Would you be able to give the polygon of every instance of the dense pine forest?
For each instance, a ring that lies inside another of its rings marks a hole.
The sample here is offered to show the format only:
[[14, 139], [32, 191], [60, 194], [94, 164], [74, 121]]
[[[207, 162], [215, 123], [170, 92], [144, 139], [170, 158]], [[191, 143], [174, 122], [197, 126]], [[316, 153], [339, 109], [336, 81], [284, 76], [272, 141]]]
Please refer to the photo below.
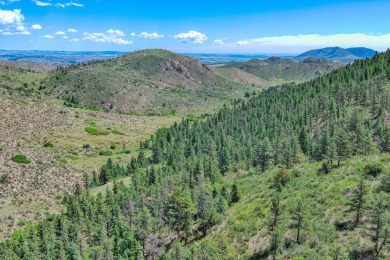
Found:
[[[389, 257], [390, 219], [390, 172], [381, 162], [369, 163], [363, 169], [364, 174], [351, 192], [348, 206], [354, 219], [346, 223], [332, 222], [333, 228], [338, 231], [351, 230], [365, 226], [372, 236], [362, 231], [359, 235], [363, 237], [371, 236], [370, 246], [362, 248], [346, 248], [336, 243], [337, 238], [317, 235], [315, 240], [301, 234], [305, 232], [317, 233], [317, 229], [307, 226], [311, 203], [296, 194], [288, 194], [298, 199], [287, 210], [281, 201], [282, 194], [293, 179], [300, 179], [299, 174], [291, 168], [302, 163], [319, 163], [318, 175], [324, 176], [332, 174], [351, 158], [390, 152], [390, 49], [369, 59], [359, 60], [326, 75], [304, 83], [282, 85], [235, 101], [233, 106], [226, 106], [214, 115], [185, 119], [169, 128], [161, 128], [148, 140], [141, 142], [138, 156], [125, 165], [114, 164], [110, 158], [100, 171], [84, 175], [85, 187], [76, 187], [75, 194], [63, 197], [64, 211], [59, 215], [49, 215], [46, 220], [28, 226], [0, 244], [0, 259], [238, 259], [238, 254], [225, 236], [214, 238], [210, 244], [208, 236], [218, 231], [216, 227], [222, 226], [230, 208], [239, 203], [246, 190], [237, 184], [239, 177], [238, 172], [250, 172], [258, 177], [272, 171], [272, 184], [270, 188], [270, 202], [267, 206], [267, 213], [252, 218], [264, 218], [267, 228], [267, 249], [252, 258], [285, 258], [283, 248], [310, 248], [312, 259], [327, 257], [322, 259], [375, 259]], [[92, 188], [114, 181], [113, 188], [97, 195], [91, 192]], [[325, 254], [321, 251], [320, 244], [329, 246], [332, 250]], [[126, 185], [120, 180], [124, 177], [131, 178], [131, 185]], [[284, 225], [286, 212], [291, 223]], [[366, 180], [367, 176], [374, 177], [375, 181]], [[322, 229], [323, 234], [331, 234]]]

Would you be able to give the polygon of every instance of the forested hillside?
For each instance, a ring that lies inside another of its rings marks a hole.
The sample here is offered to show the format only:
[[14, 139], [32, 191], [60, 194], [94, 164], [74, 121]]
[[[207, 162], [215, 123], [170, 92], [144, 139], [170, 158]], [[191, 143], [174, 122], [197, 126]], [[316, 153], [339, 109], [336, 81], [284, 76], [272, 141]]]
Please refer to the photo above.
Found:
[[[65, 209], [61, 215], [51, 215], [44, 221], [28, 226], [0, 244], [0, 259], [234, 259], [238, 257], [259, 259], [271, 256], [275, 258], [316, 259], [372, 259], [389, 257], [388, 243], [390, 234], [389, 168], [388, 155], [380, 155], [390, 151], [389, 83], [390, 75], [390, 50], [371, 59], [361, 60], [303, 84], [287, 84], [267, 90], [247, 101], [237, 99], [233, 107], [226, 106], [214, 115], [195, 119], [186, 119], [170, 128], [162, 128], [149, 139], [141, 143], [138, 156], [125, 165], [114, 164], [110, 159], [99, 171], [84, 176], [86, 189], [77, 188], [75, 194], [63, 198]], [[95, 195], [95, 188], [113, 181], [113, 188]], [[343, 208], [351, 209], [351, 217], [339, 215]], [[257, 221], [255, 226], [248, 227], [238, 221]], [[132, 184], [124, 186], [122, 177]], [[352, 244], [347, 238], [359, 239]], [[318, 196], [318, 191], [324, 192], [324, 197]], [[317, 216], [321, 213], [325, 215], [323, 219]]]

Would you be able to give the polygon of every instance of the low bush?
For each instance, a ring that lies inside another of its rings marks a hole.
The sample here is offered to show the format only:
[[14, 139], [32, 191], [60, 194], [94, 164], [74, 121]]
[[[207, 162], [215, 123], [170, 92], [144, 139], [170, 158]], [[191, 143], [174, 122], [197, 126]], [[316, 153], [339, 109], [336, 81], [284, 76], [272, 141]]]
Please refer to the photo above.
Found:
[[104, 151], [100, 151], [99, 154], [99, 155], [104, 156], [109, 156], [113, 155], [113, 152], [109, 150], [102, 150]]
[[367, 164], [364, 168], [364, 174], [366, 175], [370, 175], [374, 177], [378, 176], [379, 175], [383, 172], [384, 168], [382, 164], [378, 163], [369, 163], [371, 164]]
[[111, 131], [113, 134], [120, 135], [124, 135], [126, 134], [117, 130], [113, 130]]
[[9, 178], [8, 174], [3, 174], [1, 175], [0, 176], [0, 183], [4, 184], [7, 183], [8, 183], [9, 179]]
[[110, 132], [103, 131], [99, 131], [98, 129], [91, 127], [85, 127], [85, 131], [90, 134], [93, 135], [108, 135], [109, 133]]
[[16, 163], [25, 164], [29, 164], [31, 162], [26, 156], [22, 155], [16, 155], [10, 159], [12, 160], [12, 161]]

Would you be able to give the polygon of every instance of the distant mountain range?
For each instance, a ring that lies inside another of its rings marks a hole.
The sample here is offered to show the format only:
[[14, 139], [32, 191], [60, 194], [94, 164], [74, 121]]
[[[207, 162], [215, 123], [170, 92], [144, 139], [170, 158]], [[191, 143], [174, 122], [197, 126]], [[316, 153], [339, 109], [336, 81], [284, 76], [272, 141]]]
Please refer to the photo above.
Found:
[[[29, 51], [7, 50], [0, 50], [0, 61], [3, 60], [14, 62], [33, 62], [43, 64], [48, 64], [52, 66], [64, 66], [96, 60], [102, 60], [121, 56], [126, 54], [129, 52], [105, 51], [41, 51], [33, 50]], [[292, 57], [295, 55], [289, 54], [218, 54], [196, 53], [182, 53], [182, 55], [188, 56], [194, 58], [207, 65], [216, 65], [225, 64], [229, 62], [244, 62], [254, 58], [263, 59], [276, 55], [282, 57]]]
[[349, 48], [345, 49], [340, 47], [326, 47], [328, 48], [310, 50], [295, 57], [295, 59], [302, 60], [311, 57], [321, 59], [337, 61], [345, 63], [351, 62], [357, 59], [367, 58], [371, 58], [377, 52], [371, 49], [362, 47], [353, 48]]

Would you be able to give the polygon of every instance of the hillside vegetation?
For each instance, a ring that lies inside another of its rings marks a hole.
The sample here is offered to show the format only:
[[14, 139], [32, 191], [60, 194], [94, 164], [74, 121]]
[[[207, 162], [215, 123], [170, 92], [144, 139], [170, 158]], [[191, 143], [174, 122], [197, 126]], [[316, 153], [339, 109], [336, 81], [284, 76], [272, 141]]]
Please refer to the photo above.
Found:
[[7, 65], [0, 65], [0, 96], [17, 97], [28, 97], [40, 95], [39, 88], [40, 81], [46, 77], [46, 74], [40, 73], [34, 71], [16, 67], [14, 63], [6, 63]]
[[291, 81], [300, 82], [310, 80], [330, 72], [335, 69], [342, 67], [342, 64], [334, 62], [316, 59], [317, 58], [309, 58], [298, 62], [288, 58], [272, 57], [264, 60], [256, 59], [252, 59], [246, 62], [234, 62], [226, 64], [221, 68], [237, 68], [267, 81], [279, 81], [286, 82]]
[[247, 80], [251, 83], [233, 81], [216, 74], [212, 70], [195, 59], [177, 54], [164, 50], [143, 50], [109, 60], [76, 65], [65, 68], [60, 68], [55, 71], [44, 81], [43, 88], [45, 92], [65, 100], [76, 106], [97, 107], [101, 109], [127, 114], [143, 114], [154, 115], [179, 114], [193, 112], [207, 112], [217, 108], [233, 98], [242, 97], [245, 92], [251, 92], [255, 90], [261, 90], [264, 86], [254, 84], [258, 81]]
[[[388, 153], [390, 148], [389, 103], [390, 50], [370, 59], [358, 61], [324, 76], [302, 84], [288, 84], [267, 90], [247, 101], [237, 100], [233, 107], [226, 106], [213, 116], [185, 119], [169, 128], [161, 128], [150, 139], [140, 143], [140, 152], [125, 165], [117, 164], [110, 159], [99, 171], [84, 177], [85, 192], [78, 186], [74, 195], [64, 197], [63, 202], [66, 209], [62, 214], [50, 216], [44, 221], [28, 226], [0, 244], [0, 257], [6, 259], [135, 259], [139, 258], [184, 259], [235, 259], [239, 256], [256, 259], [271, 257], [277, 258], [314, 259], [322, 258], [341, 259], [348, 257], [354, 259], [388, 258], [390, 229]], [[94, 188], [110, 183], [112, 188], [96, 195]], [[351, 211], [343, 212], [343, 205]]]

